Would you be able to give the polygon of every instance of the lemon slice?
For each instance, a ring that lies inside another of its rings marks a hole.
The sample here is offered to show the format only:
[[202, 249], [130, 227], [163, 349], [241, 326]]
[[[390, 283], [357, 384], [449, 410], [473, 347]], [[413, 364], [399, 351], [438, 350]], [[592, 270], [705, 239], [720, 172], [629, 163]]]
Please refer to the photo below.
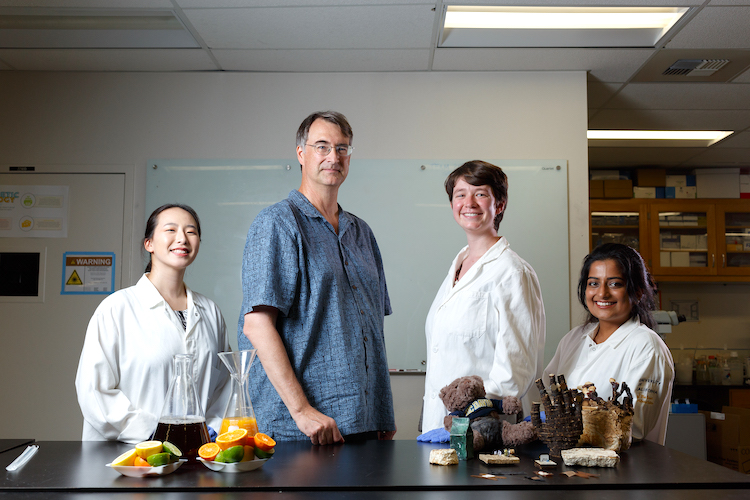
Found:
[[112, 463], [111, 465], [116, 466], [134, 466], [134, 460], [137, 455], [135, 449], [131, 449], [117, 457]]
[[163, 446], [161, 441], [146, 441], [140, 443], [136, 445], [135, 450], [138, 456], [146, 460], [149, 456], [162, 452]]

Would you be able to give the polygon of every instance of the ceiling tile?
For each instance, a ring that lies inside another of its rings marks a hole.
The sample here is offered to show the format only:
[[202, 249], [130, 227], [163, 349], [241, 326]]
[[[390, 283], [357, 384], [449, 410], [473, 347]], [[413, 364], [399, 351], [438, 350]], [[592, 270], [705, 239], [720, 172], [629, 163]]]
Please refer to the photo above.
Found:
[[608, 100], [612, 98], [615, 94], [623, 85], [622, 83], [605, 83], [589, 80], [587, 83], [587, 88], [588, 108], [598, 108], [603, 106]]
[[103, 9], [152, 8], [170, 9], [174, 7], [169, 0], [1, 0], [0, 6], [5, 7], [32, 7], [37, 8], [41, 7], [52, 8], [69, 8], [82, 9], [99, 8]]
[[632, 83], [625, 86], [613, 99], [606, 103], [605, 108], [612, 109], [629, 109], [648, 108], [656, 110], [725, 110], [750, 109], [750, 85], [727, 83]]
[[[750, 148], [750, 131], [743, 131], [745, 132], [736, 133], [730, 136], [713, 146], [711, 147], [718, 148]], [[750, 155], [750, 151], [746, 152]]]
[[734, 84], [735, 83], [750, 83], [750, 69], [747, 70], [740, 75], [732, 80]]
[[670, 49], [683, 48], [748, 48], [748, 26], [750, 26], [750, 10], [746, 7], [723, 6], [717, 7], [709, 6], [700, 11], [687, 25], [678, 32], [665, 47]]
[[200, 71], [217, 70], [216, 66], [205, 51], [198, 49], [25, 49], [0, 49], [0, 58], [16, 69], [28, 71]]
[[[321, 6], [364, 5], [371, 5], [376, 2], [372, 0], [175, 0], [178, 5], [182, 8], [228, 8], [251, 7], [278, 7]], [[414, 5], [419, 4], [434, 7], [436, 3], [423, 0], [388, 0], [387, 3], [393, 5]]]
[[589, 129], [596, 129], [690, 130], [743, 130], [750, 126], [750, 110], [655, 110], [647, 109], [633, 110], [611, 109], [601, 109], [596, 115], [589, 120]]
[[535, 48], [437, 48], [435, 52], [432, 70], [465, 71], [499, 70], [506, 71], [572, 71], [577, 70], [590, 71], [590, 76], [602, 82], [624, 82], [653, 54], [654, 49], [589, 49]]
[[380, 71], [424, 71], [428, 69], [430, 53], [429, 49], [399, 50], [382, 49], [378, 50], [331, 50], [320, 49], [316, 50], [216, 50], [212, 51], [223, 70], [231, 71], [305, 72], [357, 72]]
[[686, 161], [685, 164], [691, 166], [724, 166], [745, 167], [750, 166], [750, 150], [746, 149], [718, 148], [708, 148], [706, 151]]
[[369, 6], [334, 7], [292, 7], [237, 9], [185, 9], [185, 14], [210, 48], [216, 49], [233, 48], [266, 49], [366, 49], [379, 48], [400, 49], [430, 48], [432, 44], [432, 34], [435, 15], [430, 5], [404, 6]]

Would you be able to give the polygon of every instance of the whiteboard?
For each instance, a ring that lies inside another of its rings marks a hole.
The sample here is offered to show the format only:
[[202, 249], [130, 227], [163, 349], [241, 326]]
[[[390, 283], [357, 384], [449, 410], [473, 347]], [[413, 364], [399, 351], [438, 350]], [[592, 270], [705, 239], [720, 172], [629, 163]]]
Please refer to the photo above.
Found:
[[[465, 232], [454, 222], [444, 184], [446, 176], [465, 161], [405, 160], [358, 160], [352, 160], [348, 177], [339, 192], [339, 203], [343, 209], [365, 220], [371, 227], [380, 246], [393, 313], [385, 319], [386, 346], [390, 369], [424, 371], [425, 349], [424, 324], [430, 305], [455, 256], [466, 244]], [[193, 207], [201, 218], [202, 238], [199, 256], [187, 272], [185, 281], [192, 289], [213, 299], [223, 311], [233, 348], [237, 346], [236, 332], [242, 300], [241, 265], [247, 231], [254, 218], [263, 208], [286, 198], [291, 190], [299, 187], [301, 176], [297, 160], [149, 160], [147, 169], [146, 215], [164, 203], [184, 203]], [[507, 238], [512, 248], [536, 270], [541, 284], [547, 320], [547, 332], [560, 332], [557, 338], [569, 330], [569, 247], [567, 187], [567, 160], [493, 160], [508, 175], [508, 205], [499, 233]], [[546, 346], [550, 358], [556, 346]]]

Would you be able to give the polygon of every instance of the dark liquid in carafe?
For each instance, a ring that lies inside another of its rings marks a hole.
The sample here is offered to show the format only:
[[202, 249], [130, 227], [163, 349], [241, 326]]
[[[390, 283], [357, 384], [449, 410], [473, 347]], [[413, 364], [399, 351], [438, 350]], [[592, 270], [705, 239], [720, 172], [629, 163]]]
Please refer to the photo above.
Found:
[[198, 417], [196, 418], [179, 419], [175, 418], [163, 419], [158, 423], [152, 439], [159, 441], [168, 441], [178, 447], [183, 452], [183, 457], [195, 460], [197, 453], [199, 447], [210, 441], [207, 426], [205, 419]]

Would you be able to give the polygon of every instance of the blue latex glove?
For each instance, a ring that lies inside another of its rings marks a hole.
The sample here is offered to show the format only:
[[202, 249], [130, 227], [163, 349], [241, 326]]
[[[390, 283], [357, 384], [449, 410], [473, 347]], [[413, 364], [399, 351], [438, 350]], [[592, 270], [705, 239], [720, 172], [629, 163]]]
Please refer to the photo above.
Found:
[[[540, 411], [540, 416], [541, 420], [543, 423], [546, 422], [546, 418], [545, 413], [544, 411]], [[531, 420], [531, 416], [529, 415], [524, 418], [523, 421], [528, 422], [532, 421]]]
[[421, 442], [442, 443], [448, 443], [450, 440], [450, 433], [443, 428], [439, 428], [428, 431], [417, 437], [417, 441]]
[[215, 442], [216, 439], [218, 435], [216, 431], [210, 426], [208, 426], [209, 438], [211, 442]]

